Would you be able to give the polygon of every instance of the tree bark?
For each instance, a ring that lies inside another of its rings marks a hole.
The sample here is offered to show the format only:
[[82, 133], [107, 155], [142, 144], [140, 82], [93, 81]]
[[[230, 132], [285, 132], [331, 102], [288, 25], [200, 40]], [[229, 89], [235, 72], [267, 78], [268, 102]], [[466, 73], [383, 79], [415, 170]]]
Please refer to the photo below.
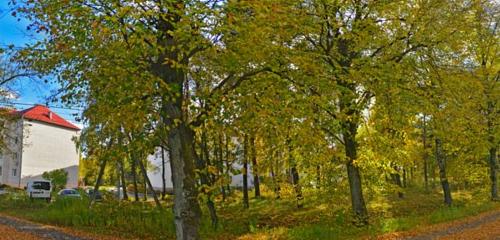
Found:
[[317, 165], [316, 168], [316, 188], [319, 189], [320, 189], [321, 185], [321, 169], [320, 165]]
[[189, 101], [187, 82], [187, 74], [183, 68], [177, 65], [188, 66], [189, 58], [182, 54], [179, 46], [183, 46], [171, 32], [175, 32], [185, 12], [183, 10], [185, 2], [180, 1], [176, 1], [176, 3], [164, 3], [173, 8], [165, 18], [161, 17], [156, 24], [159, 33], [156, 43], [161, 50], [151, 63], [151, 71], [169, 88], [162, 91], [161, 116], [164, 124], [169, 130], [167, 134], [167, 141], [170, 152], [170, 162], [172, 174], [172, 179], [174, 191], [174, 220], [176, 231], [176, 239], [181, 240], [195, 240], [200, 239], [198, 231], [201, 217], [201, 210], [198, 201], [198, 191], [196, 183], [196, 169], [195, 134], [190, 125], [189, 120], [189, 114], [186, 102]]
[[[231, 154], [229, 150], [229, 143], [230, 139], [227, 134], [226, 136], [225, 134], [225, 152], [226, 170], [226, 174], [229, 175], [231, 168], [232, 170], [232, 166], [230, 163], [230, 158]], [[230, 185], [231, 179], [229, 179], [229, 181], [227, 185], [227, 194], [229, 195], [231, 194], [231, 190]]]
[[442, 153], [441, 144], [442, 144], [440, 139], [436, 138], [435, 142], [436, 146], [436, 158], [439, 169], [440, 180], [443, 190], [444, 198], [444, 202], [447, 206], [451, 206], [452, 202], [451, 190], [450, 187], [446, 174], [446, 165], [445, 160]]
[[102, 159], [102, 160], [99, 171], [94, 188], [94, 193], [89, 204], [89, 208], [92, 206], [95, 201], [97, 193], [99, 189], [104, 173], [107, 162], [107, 157], [106, 157]]
[[152, 193], [154, 200], [158, 209], [162, 211], [162, 207], [157, 195], [152, 185], [148, 176], [147, 177], [147, 172], [145, 167], [142, 161], [141, 160], [136, 158], [136, 162], [137, 162], [143, 175], [144, 180]]
[[291, 167], [290, 172], [292, 178], [292, 182], [296, 196], [297, 208], [302, 208], [303, 206], [303, 201], [304, 197], [303, 196], [302, 191], [299, 180], [299, 174], [296, 165], [297, 165], [294, 157], [292, 153], [293, 148], [289, 139], [287, 142], [288, 147], [288, 151], [289, 163]]
[[197, 157], [196, 166], [198, 170], [200, 176], [200, 180], [202, 187], [201, 189], [207, 198], [207, 208], [208, 208], [213, 228], [215, 229], [217, 228], [218, 220], [215, 205], [212, 199], [212, 194], [207, 187], [213, 185], [213, 182], [210, 176], [208, 169], [210, 166], [209, 154], [208, 150], [207, 141], [205, 130], [203, 130], [201, 137], [201, 156]]
[[401, 179], [400, 168], [396, 165], [394, 165], [393, 168], [395, 172], [396, 173], [392, 173], [391, 175], [393, 183], [397, 185], [398, 187], [398, 197], [400, 198], [404, 198], [404, 195], [402, 191], [401, 192], [401, 188], [403, 188], [403, 185]]
[[348, 160], [347, 165], [348, 178], [350, 187], [351, 199], [353, 211], [355, 218], [355, 224], [362, 225], [366, 225], [368, 222], [368, 215], [366, 206], [362, 190], [362, 184], [360, 172], [358, 167], [354, 163], [357, 158], [357, 143], [355, 138], [357, 131], [357, 124], [350, 122], [346, 124], [347, 128], [344, 134], [346, 156]]
[[[147, 184], [146, 177], [144, 177], [144, 175], [140, 174], [142, 175], [143, 183], [142, 181], [143, 187], [143, 201], [145, 201], [146, 202], [148, 198], [148, 188]], [[142, 160], [138, 160], [138, 161], [142, 163]], [[142, 171], [143, 170], [139, 169], [141, 172], [142, 174]]]
[[303, 208], [303, 202], [304, 198], [302, 192], [301, 186], [299, 180], [299, 174], [297, 170], [296, 166], [291, 167], [292, 181], [294, 188], [296, 194], [297, 208]]
[[137, 170], [137, 165], [135, 159], [132, 159], [132, 162], [131, 167], [133, 180], [134, 190], [134, 198], [137, 203], [139, 201], [138, 188]]
[[[223, 144], [222, 135], [220, 132], [218, 135], [218, 142], [216, 150], [217, 152], [217, 163], [219, 179], [221, 180], [225, 178], [224, 169], [223, 150]], [[226, 199], [226, 193], [225, 189], [224, 184], [221, 184], [220, 188], [222, 196], [222, 201], [225, 201]]]
[[243, 179], [243, 203], [245, 208], [249, 208], [248, 186], [248, 141], [248, 137], [245, 133], [244, 140], [244, 148], [243, 167], [242, 173]]
[[428, 175], [428, 163], [427, 144], [427, 131], [426, 116], [424, 113], [423, 120], [423, 136], [422, 134], [423, 150], [424, 170], [424, 178], [425, 190], [427, 191], [429, 190]]
[[408, 183], [408, 181], [407, 172], [405, 168], [403, 166], [402, 172], [403, 170], [403, 174], [402, 187], [406, 188]]
[[256, 152], [255, 143], [255, 136], [252, 135], [251, 140], [250, 138], [251, 147], [252, 167], [252, 171], [254, 179], [254, 186], [255, 198], [259, 198], [261, 197], [260, 188], [260, 181], [258, 173], [258, 168]]
[[[196, 186], [195, 169], [195, 156], [193, 142], [194, 144], [194, 134], [192, 130], [183, 123], [178, 124], [167, 124], [174, 127], [170, 129], [169, 136], [170, 161], [172, 172], [172, 180], [174, 188], [174, 220], [176, 228], [176, 238], [184, 240], [199, 239], [198, 231], [201, 217], [201, 212], [197, 198], [199, 193]], [[170, 110], [179, 113], [179, 108]]]
[[164, 152], [165, 150], [163, 146], [161, 146], [161, 150], [162, 166], [162, 200], [164, 200], [166, 196], [166, 169], [165, 156]]
[[122, 159], [119, 164], [120, 166], [120, 175], [122, 188], [123, 200], [129, 200], [127, 192], [127, 187], [125, 175], [124, 163]]
[[499, 200], [498, 191], [498, 180], [497, 173], [498, 169], [497, 156], [497, 148], [495, 147], [491, 147], [489, 151], [489, 163], [490, 171], [491, 191], [491, 199], [494, 200]]

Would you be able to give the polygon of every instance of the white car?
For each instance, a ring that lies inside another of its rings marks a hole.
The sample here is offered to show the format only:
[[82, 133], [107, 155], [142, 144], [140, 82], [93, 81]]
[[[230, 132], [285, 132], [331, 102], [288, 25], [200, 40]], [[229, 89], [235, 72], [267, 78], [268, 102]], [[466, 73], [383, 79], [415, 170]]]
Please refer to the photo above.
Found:
[[52, 186], [50, 181], [44, 180], [36, 180], [34, 181], [29, 181], [27, 184], [26, 189], [27, 195], [28, 195], [30, 199], [45, 199], [50, 202], [51, 198]]

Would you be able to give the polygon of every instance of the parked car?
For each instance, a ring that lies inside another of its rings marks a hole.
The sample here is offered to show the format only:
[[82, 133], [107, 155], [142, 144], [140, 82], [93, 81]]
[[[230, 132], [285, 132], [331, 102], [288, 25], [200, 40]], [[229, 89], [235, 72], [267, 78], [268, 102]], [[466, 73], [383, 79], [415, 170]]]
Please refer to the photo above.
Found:
[[85, 190], [85, 193], [89, 196], [87, 197], [92, 198], [94, 194], [95, 193], [95, 201], [102, 201], [103, 199], [101, 192], [99, 191], [96, 192], [91, 188], [89, 188]]
[[49, 203], [51, 199], [52, 186], [51, 181], [45, 180], [37, 180], [33, 181], [28, 181], [26, 187], [26, 192], [30, 199], [46, 199]]
[[124, 198], [123, 191], [123, 187], [119, 186], [121, 187], [115, 187], [109, 190], [109, 191], [113, 196], [115, 198], [121, 200]]
[[63, 189], [59, 191], [58, 196], [64, 198], [76, 198], [80, 199], [81, 197], [80, 193], [77, 190], [73, 189]]

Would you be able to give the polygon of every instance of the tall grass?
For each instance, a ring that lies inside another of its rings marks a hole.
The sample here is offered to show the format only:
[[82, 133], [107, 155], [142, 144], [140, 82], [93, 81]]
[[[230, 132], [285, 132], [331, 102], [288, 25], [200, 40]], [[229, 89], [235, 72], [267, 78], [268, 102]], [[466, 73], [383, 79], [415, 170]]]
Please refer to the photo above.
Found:
[[[219, 227], [215, 230], [211, 226], [207, 211], [201, 201], [204, 213], [200, 231], [203, 239], [234, 239], [242, 237], [242, 239], [353, 239], [369, 236], [374, 236], [390, 232], [411, 230], [423, 226], [462, 218], [492, 209], [500, 209], [500, 204], [489, 201], [487, 194], [480, 192], [455, 192], [455, 204], [451, 207], [443, 207], [440, 191], [428, 193], [418, 191], [408, 192], [401, 200], [394, 194], [380, 195], [369, 202], [370, 225], [365, 227], [353, 227], [352, 216], [349, 206], [349, 199], [342, 196], [328, 195], [317, 197], [318, 193], [311, 193], [306, 199], [304, 209], [297, 210], [294, 197], [275, 199], [272, 193], [263, 192], [261, 199], [250, 199], [250, 209], [244, 209], [240, 201], [241, 195], [237, 192], [224, 202], [218, 202]], [[120, 236], [126, 239], [174, 239], [175, 233], [172, 210], [166, 206], [161, 212], [151, 202], [122, 202], [110, 200], [95, 204], [92, 208], [88, 209], [89, 199], [59, 199], [51, 203], [29, 200], [22, 191], [0, 196], [0, 211], [20, 217], [43, 223], [71, 227], [97, 233]]]
[[9, 195], [0, 197], [0, 210], [8, 213], [35, 221], [60, 226], [66, 226], [73, 227], [94, 232], [122, 236], [134, 236], [135, 238], [174, 239], [174, 232], [173, 217], [171, 211], [167, 210], [160, 211], [149, 203], [141, 202], [127, 202], [109, 201], [95, 204], [92, 208], [89, 208], [89, 201], [87, 198], [81, 199], [58, 199], [50, 204], [39, 200], [30, 200], [26, 197]]

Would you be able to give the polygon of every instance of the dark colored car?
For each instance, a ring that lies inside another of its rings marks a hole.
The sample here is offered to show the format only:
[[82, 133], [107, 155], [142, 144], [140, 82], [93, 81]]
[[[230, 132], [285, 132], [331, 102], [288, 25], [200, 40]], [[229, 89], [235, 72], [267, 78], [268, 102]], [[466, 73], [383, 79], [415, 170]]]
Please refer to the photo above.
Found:
[[64, 198], [75, 198], [80, 199], [81, 197], [80, 193], [77, 190], [73, 189], [61, 189], [63, 190], [59, 191], [58, 196]]
[[[94, 189], [86, 189], [85, 192], [88, 196], [90, 198], [92, 198], [95, 192]], [[102, 201], [103, 199], [102, 195], [98, 190], [95, 195], [95, 201]]]

